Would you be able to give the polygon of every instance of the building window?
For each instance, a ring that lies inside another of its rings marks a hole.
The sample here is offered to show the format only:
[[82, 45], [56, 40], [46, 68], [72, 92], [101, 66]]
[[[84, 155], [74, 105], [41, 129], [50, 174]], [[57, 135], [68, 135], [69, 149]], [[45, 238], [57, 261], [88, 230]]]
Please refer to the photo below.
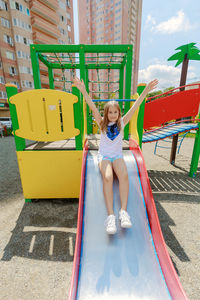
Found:
[[5, 83], [4, 78], [3, 76], [0, 76], [0, 83], [3, 84]]
[[121, 11], [121, 8], [119, 8], [119, 9], [114, 12], [117, 13]]
[[4, 35], [4, 42], [5, 42], [11, 45], [12, 46], [13, 46], [13, 42], [12, 38], [8, 35]]
[[5, 91], [1, 91], [0, 94], [0, 98], [3, 99], [7, 99], [7, 93]]
[[33, 88], [34, 87], [33, 82], [26, 80], [24, 80], [21, 82], [22, 86], [22, 87], [31, 88]]
[[115, 6], [117, 6], [121, 4], [121, 1], [117, 2], [116, 1]]
[[2, 17], [1, 18], [1, 22], [2, 26], [9, 28], [10, 28], [10, 24], [9, 20], [5, 19]]
[[71, 32], [71, 26], [69, 25], [67, 25], [68, 31]]
[[19, 3], [17, 2], [15, 2], [15, 7], [18, 11], [19, 9]]
[[67, 44], [62, 40], [60, 39], [58, 40], [59, 44], [63, 44], [61, 45]]
[[59, 1], [59, 7], [64, 10], [66, 10], [65, 4], [60, 0]]
[[21, 20], [16, 18], [13, 18], [13, 25], [16, 26], [17, 26], [26, 30], [30, 32], [32, 32], [32, 29], [30, 24], [28, 24]]
[[8, 59], [15, 60], [15, 56], [13, 52], [7, 51], [6, 52], [6, 56]]
[[64, 35], [67, 35], [67, 33], [63, 28], [59, 27], [60, 33]]
[[32, 71], [30, 67], [22, 66], [20, 66], [19, 69], [20, 72], [24, 74], [32, 74]]
[[10, 76], [11, 74], [12, 76], [17, 74], [16, 68], [12, 66], [10, 66], [9, 69]]
[[25, 45], [26, 44], [27, 46], [27, 41], [26, 37], [23, 37], [23, 41]]
[[17, 19], [15, 18], [13, 18], [13, 25], [15, 26], [19, 25], [17, 23]]
[[71, 17], [69, 13], [67, 11], [67, 19], [71, 20]]
[[12, 84], [16, 85], [18, 89], [20, 88], [19, 83], [20, 82], [15, 81], [11, 81], [11, 85]]
[[15, 40], [18, 44], [20, 41], [20, 36], [19, 35], [15, 35]]
[[72, 7], [70, 5], [70, 0], [66, 0], [66, 4], [68, 8]]
[[0, 9], [3, 10], [9, 11], [8, 10], [8, 6], [6, 2], [2, 0], [0, 0]]

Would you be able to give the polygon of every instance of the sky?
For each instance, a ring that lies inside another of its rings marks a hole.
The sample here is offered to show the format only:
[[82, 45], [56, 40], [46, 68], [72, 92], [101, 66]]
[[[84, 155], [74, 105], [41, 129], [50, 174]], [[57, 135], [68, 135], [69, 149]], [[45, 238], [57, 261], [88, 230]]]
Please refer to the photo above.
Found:
[[[139, 82], [148, 82], [156, 78], [159, 80], [158, 89], [164, 89], [172, 86], [176, 87], [180, 84], [181, 65], [175, 68], [176, 61], [166, 61], [169, 57], [177, 52], [175, 49], [180, 46], [190, 43], [196, 43], [196, 47], [200, 48], [200, 0], [169, 0], [165, 1], [161, 0], [143, 0], [142, 13], [141, 39], [140, 48], [139, 73]], [[187, 82], [188, 84], [193, 82], [200, 81], [200, 61], [193, 61], [189, 61], [188, 69]], [[79, 44], [78, 28], [77, 24], [78, 24], [77, 0], [73, 0], [74, 10], [75, 36], [75, 44]]]
[[[180, 80], [181, 68], [182, 64], [175, 68], [176, 61], [166, 61], [169, 57], [178, 52], [175, 49], [180, 46], [190, 43], [196, 43], [196, 47], [200, 48], [200, 0], [170, 0], [166, 1], [154, 0], [143, 0], [142, 15], [141, 40], [140, 47], [139, 76], [139, 82], [148, 82], [156, 77], [159, 81], [159, 88], [162, 89], [172, 86], [176, 87], [179, 86]], [[200, 81], [200, 61], [193, 61], [189, 61], [188, 69], [187, 82], [188, 84], [196, 81]]]

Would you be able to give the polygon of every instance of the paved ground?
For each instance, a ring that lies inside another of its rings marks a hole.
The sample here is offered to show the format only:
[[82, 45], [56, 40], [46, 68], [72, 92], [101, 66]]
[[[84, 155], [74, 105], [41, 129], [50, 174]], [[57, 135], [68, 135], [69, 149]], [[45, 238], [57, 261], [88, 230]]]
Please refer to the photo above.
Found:
[[[0, 140], [0, 250], [0, 300], [62, 300], [67, 299], [69, 288], [72, 266], [76, 229], [78, 201], [54, 200], [39, 200], [32, 203], [24, 203], [16, 157], [13, 137], [8, 137]], [[163, 233], [172, 260], [189, 299], [196, 300], [200, 299], [200, 286], [199, 282], [200, 264], [200, 171], [195, 179], [188, 178], [188, 173], [193, 143], [193, 139], [185, 139], [176, 161], [176, 165], [172, 166], [168, 163], [170, 150], [158, 148], [157, 155], [153, 155], [154, 143], [143, 145], [143, 151]]]

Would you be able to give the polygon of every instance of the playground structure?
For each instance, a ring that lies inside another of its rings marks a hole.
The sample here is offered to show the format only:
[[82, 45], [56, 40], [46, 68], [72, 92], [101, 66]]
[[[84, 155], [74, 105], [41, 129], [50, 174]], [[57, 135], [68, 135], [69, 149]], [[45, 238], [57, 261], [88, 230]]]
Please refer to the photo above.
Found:
[[[131, 190], [129, 196], [129, 209], [131, 216], [135, 222], [135, 226], [127, 232], [119, 232], [113, 242], [107, 238], [102, 225], [106, 215], [102, 192], [102, 184], [96, 158], [97, 151], [89, 151], [88, 135], [93, 134], [93, 121], [92, 116], [82, 96], [76, 88], [72, 87], [71, 93], [67, 93], [65, 89], [66, 81], [63, 76], [63, 91], [55, 91], [54, 86], [54, 70], [59, 69], [80, 70], [80, 78], [84, 80], [88, 93], [90, 84], [103, 84], [100, 80], [98, 70], [109, 70], [108, 76], [112, 70], [117, 70], [119, 76], [117, 92], [108, 88], [106, 95], [118, 94], [118, 100], [124, 115], [133, 102], [143, 90], [145, 85], [138, 86], [138, 94], [131, 96], [132, 45], [31, 45], [31, 53], [35, 90], [24, 92], [17, 94], [17, 88], [12, 85], [7, 85], [7, 92], [13, 126], [13, 132], [16, 144], [17, 155], [24, 196], [27, 201], [36, 198], [79, 198], [79, 208], [77, 233], [72, 280], [69, 299], [81, 299], [82, 295], [88, 299], [92, 296], [96, 299], [104, 299], [108, 296], [116, 297], [116, 292], [119, 297], [124, 299], [136, 296], [137, 298], [152, 297], [156, 299], [187, 299], [170, 258], [163, 238], [141, 150], [143, 133], [143, 122], [145, 128], [160, 126], [160, 123], [147, 125], [146, 106], [150, 109], [149, 115], [156, 111], [150, 105], [156, 105], [158, 116], [160, 101], [143, 102], [133, 119], [124, 131], [124, 138], [130, 142], [125, 154], [125, 160], [128, 168]], [[48, 66], [49, 82], [49, 89], [41, 89], [39, 61]], [[128, 260], [120, 263], [119, 258], [111, 254], [120, 253], [126, 248], [130, 250], [124, 257]], [[92, 82], [90, 70], [97, 70], [97, 82]], [[117, 182], [114, 182], [114, 192], [117, 204], [119, 196]], [[92, 269], [97, 265], [97, 260], [104, 263], [97, 269]], [[116, 276], [112, 278], [110, 272], [113, 267], [116, 272]], [[35, 141], [32, 145], [27, 145], [27, 140]], [[199, 129], [195, 140], [199, 143]], [[96, 99], [97, 103], [105, 101], [105, 96], [104, 99]], [[131, 260], [137, 265], [136, 270], [131, 264]], [[98, 203], [98, 208], [94, 203], [94, 198]], [[97, 233], [99, 242], [95, 244]], [[101, 97], [100, 87], [97, 93]], [[139, 270], [143, 270], [142, 279]], [[128, 290], [124, 288], [128, 282]], [[148, 285], [142, 284], [149, 281]]]
[[[144, 123], [143, 127], [145, 131], [142, 138], [143, 143], [157, 141], [169, 137], [174, 136], [180, 133], [187, 132], [191, 130], [196, 130], [196, 136], [194, 145], [193, 149], [193, 153], [191, 162], [189, 175], [192, 177], [196, 176], [200, 152], [200, 130], [199, 132], [200, 118], [199, 108], [200, 100], [200, 84], [197, 83], [173, 89], [163, 94], [149, 98], [145, 104]], [[174, 164], [174, 160], [172, 163]]]
[[[31, 55], [35, 90], [28, 91], [17, 94], [17, 88], [11, 85], [7, 85], [7, 90], [13, 126], [13, 133], [15, 138], [17, 154], [23, 190], [26, 201], [36, 198], [79, 198], [79, 193], [82, 156], [86, 135], [92, 133], [93, 127], [93, 123], [92, 116], [77, 88], [71, 87], [72, 93], [67, 93], [64, 91], [56, 91], [54, 88], [54, 71], [61, 69], [62, 70], [80, 70], [80, 76], [84, 81], [89, 92], [89, 72], [92, 70], [116, 70], [119, 74], [118, 89], [119, 99], [130, 99], [131, 93], [131, 79], [132, 45], [122, 45], [114, 47], [109, 45], [105, 46], [76, 45], [65, 46], [61, 45], [31, 45]], [[39, 67], [41, 63], [48, 67], [49, 81], [49, 90], [41, 88], [40, 71]], [[65, 140], [68, 139], [68, 143], [65, 151], [59, 147], [52, 149], [50, 143], [56, 141]], [[41, 145], [43, 142], [44, 147], [33, 147], [27, 147], [27, 140], [35, 141], [36, 145]], [[126, 126], [125, 131], [125, 137], [128, 141], [128, 137], [133, 131], [133, 127]], [[130, 101], [126, 101], [124, 105], [124, 114], [130, 108]], [[144, 85], [139, 87], [139, 92], [143, 91]], [[62, 76], [63, 88], [66, 80]], [[120, 105], [122, 108], [122, 101]]]

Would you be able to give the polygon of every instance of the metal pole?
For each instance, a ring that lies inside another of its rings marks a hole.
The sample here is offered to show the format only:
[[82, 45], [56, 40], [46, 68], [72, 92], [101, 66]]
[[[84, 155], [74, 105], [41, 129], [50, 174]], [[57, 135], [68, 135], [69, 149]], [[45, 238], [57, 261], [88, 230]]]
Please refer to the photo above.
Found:
[[35, 45], [31, 45], [30, 48], [31, 59], [32, 65], [33, 74], [34, 84], [34, 88], [36, 89], [40, 89], [41, 87], [40, 72], [39, 63], [38, 54], [35, 49]]
[[[132, 66], [132, 48], [131, 44], [128, 48], [127, 55], [126, 69], [125, 78], [125, 97], [126, 99], [130, 99], [131, 95], [131, 84]], [[124, 139], [127, 140], [128, 140], [129, 136], [129, 125], [128, 123], [125, 127], [124, 132]], [[130, 106], [130, 102], [126, 102], [125, 105], [125, 109], [124, 113], [125, 113], [129, 110]]]
[[53, 69], [49, 67], [48, 68], [49, 82], [49, 87], [50, 89], [54, 89], [55, 88], [54, 83]]

